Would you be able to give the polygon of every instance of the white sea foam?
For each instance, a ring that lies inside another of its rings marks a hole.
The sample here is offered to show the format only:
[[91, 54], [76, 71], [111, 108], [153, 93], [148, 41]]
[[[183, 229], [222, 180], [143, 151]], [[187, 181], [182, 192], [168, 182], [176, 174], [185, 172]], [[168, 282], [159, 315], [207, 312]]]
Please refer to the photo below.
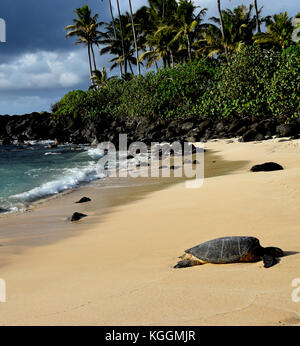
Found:
[[61, 153], [57, 152], [47, 152], [43, 155], [47, 156], [50, 155], [61, 155]]
[[72, 168], [64, 169], [64, 173], [61, 177], [43, 184], [28, 191], [15, 195], [11, 196], [10, 198], [16, 201], [20, 201], [24, 203], [29, 202], [40, 199], [47, 196], [53, 195], [78, 186], [80, 184], [85, 182], [89, 182], [106, 176], [98, 169], [97, 164], [93, 162], [87, 166], [82, 168]]
[[99, 159], [104, 156], [103, 151], [96, 147], [97, 148], [89, 148], [87, 151], [88, 155], [93, 159]]
[[39, 140], [41, 141], [33, 140], [25, 140], [24, 143], [27, 144], [33, 145], [38, 144], [43, 145], [52, 144], [55, 142], [52, 140]]
[[19, 212], [24, 212], [26, 209], [26, 207], [24, 203], [14, 203], [4, 199], [0, 198], [0, 215]]

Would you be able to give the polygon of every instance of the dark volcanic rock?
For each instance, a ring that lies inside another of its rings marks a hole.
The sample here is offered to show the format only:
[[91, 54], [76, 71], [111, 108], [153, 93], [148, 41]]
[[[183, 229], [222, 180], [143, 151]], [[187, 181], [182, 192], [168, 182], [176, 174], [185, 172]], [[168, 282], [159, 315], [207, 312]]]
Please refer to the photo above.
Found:
[[216, 131], [219, 132], [219, 133], [224, 131], [224, 126], [223, 122], [218, 122], [220, 123], [217, 123], [216, 127]]
[[2, 138], [4, 139], [0, 140], [0, 145], [10, 145], [12, 142], [13, 141], [9, 138]]
[[283, 167], [280, 165], [274, 162], [267, 162], [265, 163], [253, 166], [251, 169], [252, 172], [258, 172], [263, 171], [267, 172], [270, 171], [283, 170]]
[[195, 137], [191, 136], [193, 137], [189, 136], [185, 138], [187, 142], [196, 142], [197, 141]]
[[89, 202], [92, 200], [88, 197], [83, 197], [78, 201], [75, 203], [84, 203]]
[[148, 145], [152, 142], [160, 142], [187, 141], [191, 142], [204, 141], [211, 139], [238, 137], [242, 136], [241, 141], [247, 142], [261, 140], [277, 135], [281, 137], [286, 136], [294, 136], [300, 133], [300, 119], [290, 119], [288, 124], [282, 123], [287, 119], [281, 119], [262, 114], [258, 116], [248, 117], [242, 116], [229, 119], [211, 118], [200, 119], [196, 117], [185, 119], [165, 119], [152, 116], [129, 120], [125, 118], [114, 121], [104, 117], [85, 118], [69, 116], [54, 117], [51, 113], [34, 113], [18, 116], [0, 116], [0, 144], [5, 145], [17, 141], [21, 143], [28, 140], [53, 140], [57, 138], [60, 143], [70, 143], [79, 144], [92, 143], [95, 139], [99, 142], [112, 141], [116, 147], [119, 143], [119, 134], [126, 133], [128, 137], [128, 143], [142, 141]]
[[0, 207], [0, 214], [3, 213], [5, 213], [9, 211], [10, 210], [5, 209]]
[[255, 129], [251, 129], [244, 133], [241, 139], [242, 142], [257, 141], [263, 140], [264, 138], [264, 136], [260, 133], [258, 133]]
[[255, 141], [261, 141], [265, 139], [265, 136], [263, 134], [259, 133], [255, 136]]
[[183, 131], [187, 131], [191, 130], [194, 126], [193, 122], [186, 122], [182, 124], [181, 128]]
[[209, 126], [210, 128], [211, 122], [209, 120], [205, 120], [201, 122], [198, 127], [201, 132], [202, 132], [208, 128]]
[[72, 215], [71, 220], [72, 222], [77, 221], [78, 221], [83, 218], [88, 216], [85, 214], [80, 213], [76, 212]]
[[279, 136], [284, 137], [293, 136], [293, 135], [297, 134], [298, 130], [298, 126], [294, 124], [281, 124], [276, 127], [276, 132]]
[[237, 130], [233, 132], [229, 132], [231, 133], [233, 137], [238, 136], [240, 136], [246, 133], [248, 130], [246, 126], [243, 126]]
[[292, 140], [300, 139], [300, 135], [298, 134], [293, 136], [289, 139]]
[[197, 128], [195, 128], [193, 129], [188, 132], [186, 137], [187, 137], [187, 141], [191, 141], [189, 140], [188, 139], [189, 138], [194, 138], [194, 141], [198, 141], [200, 138], [201, 133], [199, 129]]
[[244, 121], [243, 121], [240, 119], [235, 119], [229, 124], [228, 129], [228, 133], [233, 135], [237, 133], [237, 131], [238, 131], [244, 127], [244, 130], [239, 134], [246, 132], [246, 127], [244, 125]]

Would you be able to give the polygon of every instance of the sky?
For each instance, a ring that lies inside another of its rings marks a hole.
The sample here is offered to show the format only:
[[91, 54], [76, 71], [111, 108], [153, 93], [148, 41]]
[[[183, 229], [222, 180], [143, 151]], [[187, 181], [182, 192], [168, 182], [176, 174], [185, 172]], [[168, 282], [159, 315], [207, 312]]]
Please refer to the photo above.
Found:
[[[0, 42], [0, 114], [22, 114], [37, 111], [49, 111], [51, 105], [58, 101], [61, 97], [69, 91], [77, 89], [87, 89], [89, 85], [89, 72], [86, 48], [74, 45], [74, 39], [65, 39], [64, 27], [70, 24], [75, 16], [73, 10], [86, 4], [90, 6], [94, 13], [98, 13], [101, 21], [110, 21], [110, 14], [107, 0], [0, 0], [0, 18], [4, 19], [6, 24], [6, 42]], [[287, 10], [291, 17], [300, 11], [298, 0], [258, 0], [259, 6], [264, 6], [262, 15], [272, 14]], [[194, 0], [195, 5], [209, 8], [206, 19], [217, 14], [216, 0]], [[241, 4], [247, 5], [253, 1], [247, 0], [221, 0], [222, 8], [233, 8]], [[106, 67], [110, 71], [109, 55], [96, 54], [98, 68]], [[132, 0], [133, 10], [147, 4], [147, 0]], [[129, 10], [128, 0], [120, 0], [121, 11]], [[119, 70], [113, 70], [110, 74], [117, 74]], [[113, 5], [117, 2], [112, 0]], [[116, 5], [114, 11], [116, 15]]]

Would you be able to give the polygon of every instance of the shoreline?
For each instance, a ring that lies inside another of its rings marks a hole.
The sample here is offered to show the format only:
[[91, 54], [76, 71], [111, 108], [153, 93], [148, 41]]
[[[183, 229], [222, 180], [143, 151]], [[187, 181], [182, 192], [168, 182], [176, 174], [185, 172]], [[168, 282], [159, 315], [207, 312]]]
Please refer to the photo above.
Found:
[[[6, 262], [6, 256], [12, 254], [18, 253], [27, 247], [36, 246], [42, 246], [73, 236], [74, 231], [83, 231], [102, 221], [101, 217], [106, 214], [111, 212], [120, 205], [124, 205], [144, 198], [147, 194], [157, 191], [165, 189], [174, 184], [186, 181], [186, 177], [177, 178], [173, 177], [145, 178], [134, 178], [130, 177], [122, 178], [115, 178], [105, 177], [81, 185], [75, 188], [69, 189], [48, 197], [40, 199], [30, 204], [24, 212], [8, 213], [0, 215], [0, 269]], [[222, 160], [218, 154], [213, 152], [207, 152], [205, 155], [205, 161], [208, 157], [212, 163], [205, 165], [205, 178], [213, 176], [226, 174], [239, 168], [244, 165], [244, 162], [232, 162]], [[68, 220], [75, 211], [88, 214], [88, 217], [81, 221], [73, 223]], [[74, 203], [84, 196], [91, 197], [92, 201], [87, 203], [79, 204]], [[39, 230], [43, 224], [43, 231]], [[56, 230], [53, 234], [52, 229]]]
[[[201, 189], [186, 189], [184, 183], [170, 184], [167, 188], [137, 187], [135, 196], [128, 201], [129, 192], [135, 187], [124, 188], [127, 193], [116, 193], [106, 205], [97, 205], [92, 214], [82, 222], [71, 225], [73, 230], [67, 231], [65, 226], [70, 224], [60, 219], [64, 235], [42, 245], [36, 238], [30, 238], [30, 244], [15, 246], [16, 253], [7, 254], [7, 263], [1, 263], [0, 277], [7, 281], [7, 303], [1, 305], [0, 320], [1, 325], [300, 325], [300, 317], [297, 304], [291, 300], [291, 280], [299, 276], [300, 252], [298, 225], [300, 164], [298, 159], [300, 151], [300, 140], [279, 142], [275, 139], [263, 142], [239, 143], [236, 139], [232, 142], [223, 140], [206, 142], [206, 179]], [[198, 243], [221, 236], [242, 234], [257, 236], [263, 246], [278, 246], [288, 253], [276, 266], [266, 270], [261, 262], [253, 263], [199, 266], [180, 270], [171, 268], [185, 249]], [[83, 195], [79, 190], [38, 208], [40, 215], [51, 214], [51, 204], [56, 213], [66, 214], [67, 210], [60, 210], [61, 204], [73, 209], [74, 204], [67, 205], [66, 200], [77, 200], [74, 194]], [[283, 165], [284, 171], [255, 173], [249, 172], [251, 165], [273, 160]], [[109, 188], [95, 189], [95, 196]], [[88, 211], [92, 204], [81, 205]], [[49, 225], [46, 218], [42, 227]], [[34, 212], [26, 214], [33, 219]]]

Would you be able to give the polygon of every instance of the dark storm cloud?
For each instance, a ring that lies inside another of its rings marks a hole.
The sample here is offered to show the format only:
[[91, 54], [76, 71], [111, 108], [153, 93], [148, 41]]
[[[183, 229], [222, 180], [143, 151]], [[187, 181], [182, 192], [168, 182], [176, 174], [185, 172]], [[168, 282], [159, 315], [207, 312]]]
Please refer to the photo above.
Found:
[[72, 20], [75, 16], [73, 12], [75, 8], [88, 4], [92, 8], [94, 13], [99, 13], [102, 21], [109, 20], [108, 14], [109, 14], [107, 1], [93, 0], [86, 1], [82, 0], [1, 0], [0, 5], [0, 17], [6, 21], [7, 31], [7, 36], [6, 43], [0, 45], [0, 62], [6, 61], [8, 57], [21, 54], [27, 52], [34, 52], [40, 50], [67, 50], [71, 48], [74, 41], [65, 39], [64, 27], [72, 23]]
[[[49, 110], [50, 104], [56, 102], [67, 92], [73, 89], [86, 89], [89, 84], [89, 78], [87, 58], [87, 53], [85, 47], [74, 46], [74, 39], [65, 39], [64, 27], [70, 24], [75, 16], [74, 9], [87, 4], [92, 8], [93, 14], [98, 13], [101, 21], [110, 21], [108, 1], [93, 0], [0, 0], [0, 17], [6, 21], [6, 43], [0, 43], [0, 113], [19, 114], [32, 111]], [[98, 66], [108, 66], [108, 56], [102, 57], [97, 54]]]

